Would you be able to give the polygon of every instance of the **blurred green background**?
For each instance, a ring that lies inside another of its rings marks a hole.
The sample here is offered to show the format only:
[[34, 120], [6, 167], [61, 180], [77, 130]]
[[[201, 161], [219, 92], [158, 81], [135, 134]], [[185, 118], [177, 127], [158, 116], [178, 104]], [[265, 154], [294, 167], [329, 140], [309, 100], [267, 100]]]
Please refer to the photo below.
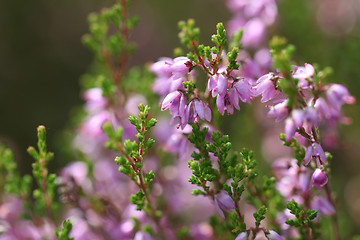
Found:
[[[93, 55], [81, 42], [81, 36], [88, 32], [87, 16], [90, 12], [99, 11], [102, 7], [111, 6], [114, 1], [104, 0], [0, 0], [0, 140], [8, 143], [15, 151], [17, 159], [21, 164], [23, 172], [30, 170], [31, 160], [27, 155], [26, 148], [30, 145], [34, 145], [36, 140], [36, 127], [41, 123], [47, 127], [50, 150], [57, 152], [61, 150], [61, 142], [57, 141], [58, 135], [70, 122], [72, 108], [81, 104], [79, 77], [88, 71], [93, 60]], [[335, 70], [330, 81], [345, 84], [356, 98], [360, 100], [360, 6], [360, 2], [353, 0], [343, 0], [355, 4], [355, 19], [352, 23], [352, 28], [343, 32], [337, 23], [342, 21], [341, 15], [323, 16], [323, 21], [319, 16], [322, 10], [321, 1], [283, 0], [279, 4], [279, 15], [278, 22], [269, 33], [284, 36], [297, 47], [296, 59], [300, 65], [305, 62], [316, 63], [323, 67], [330, 66]], [[194, 18], [201, 29], [200, 39], [205, 43], [210, 43], [210, 37], [215, 31], [216, 22], [226, 22], [233, 16], [226, 7], [223, 0], [133, 0], [132, 13], [140, 16], [140, 21], [132, 37], [139, 47], [131, 61], [131, 65], [141, 65], [164, 56], [172, 56], [173, 49], [179, 45], [177, 34], [177, 21]], [[359, 104], [352, 106], [345, 106], [345, 114], [354, 120], [351, 126], [340, 126], [341, 147], [332, 151], [334, 156], [333, 167], [334, 176], [332, 182], [341, 202], [344, 212], [355, 225], [347, 224], [352, 231], [360, 233], [360, 209], [360, 145]], [[245, 146], [256, 150], [260, 149], [261, 130], [252, 119], [256, 111], [250, 106], [244, 106], [241, 111], [226, 119], [224, 126], [232, 126], [235, 130], [229, 131], [235, 147], [241, 148]], [[56, 158], [58, 164], [52, 168], [64, 166], [67, 161], [59, 153]], [[319, 27], [322, 21], [334, 27], [331, 31]], [[333, 0], [326, 0], [325, 3], [333, 3]], [[223, 132], [228, 133], [226, 127]]]

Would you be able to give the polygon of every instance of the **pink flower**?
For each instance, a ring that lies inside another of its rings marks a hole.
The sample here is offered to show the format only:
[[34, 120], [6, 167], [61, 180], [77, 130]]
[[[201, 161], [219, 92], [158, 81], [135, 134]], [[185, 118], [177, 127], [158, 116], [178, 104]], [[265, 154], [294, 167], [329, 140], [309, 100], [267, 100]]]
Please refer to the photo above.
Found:
[[300, 67], [294, 66], [295, 68], [293, 75], [293, 78], [298, 79], [299, 81], [297, 85], [299, 86], [297, 87], [304, 88], [302, 89], [308, 88], [308, 80], [312, 78], [315, 72], [315, 71], [312, 65], [307, 63], [306, 62], [304, 67]]
[[171, 76], [171, 72], [170, 67], [172, 65], [173, 61], [173, 59], [169, 58], [161, 58], [158, 62], [154, 63], [150, 66], [150, 71], [157, 75], [158, 77], [161, 76], [168, 78], [172, 77]]
[[216, 97], [218, 95], [224, 96], [226, 93], [228, 86], [228, 81], [227, 77], [222, 74], [219, 74], [219, 73], [210, 77], [210, 78], [208, 82], [208, 91], [211, 92], [212, 92], [212, 97]]
[[180, 57], [182, 58], [177, 58], [173, 59], [169, 58], [161, 58], [158, 62], [154, 63], [150, 66], [150, 71], [156, 75], [153, 87], [152, 88], [154, 92], [160, 95], [162, 99], [171, 92], [178, 90], [184, 90], [183, 83], [186, 79], [183, 77], [190, 71], [188, 66], [186, 63], [190, 60], [184, 57]]
[[81, 126], [80, 131], [83, 133], [92, 137], [97, 137], [103, 134], [102, 126], [105, 122], [110, 121], [111, 118], [109, 113], [105, 111], [103, 111], [91, 116], [88, 116], [85, 121]]
[[216, 101], [217, 107], [221, 115], [224, 115], [225, 109], [229, 115], [234, 113], [234, 111], [233, 107], [235, 106], [236, 109], [240, 110], [240, 105], [239, 107], [238, 100], [239, 102], [238, 96], [235, 92], [234, 88], [231, 88], [228, 93], [223, 96], [219, 95], [218, 94]]
[[154, 240], [154, 238], [147, 234], [141, 231], [139, 231], [139, 233], [138, 231], [134, 237], [134, 240]]
[[244, 33], [242, 38], [241, 41], [245, 48], [255, 48], [262, 44], [266, 38], [267, 33], [266, 32], [266, 28], [265, 24], [261, 20], [257, 18], [254, 18], [250, 20], [243, 26], [244, 30]]
[[85, 107], [88, 112], [93, 113], [98, 112], [104, 110], [108, 102], [106, 98], [103, 97], [101, 88], [92, 88], [83, 93], [83, 97], [86, 102]]
[[328, 181], [328, 177], [327, 176], [321, 169], [317, 168], [314, 172], [312, 176], [311, 183], [313, 188], [314, 186], [320, 191], [322, 187], [326, 185]]
[[189, 73], [190, 69], [189, 66], [191, 61], [186, 57], [178, 57], [173, 60], [174, 61], [172, 65], [170, 66], [170, 70], [172, 74], [172, 79], [175, 80], [181, 78], [185, 76]]
[[164, 149], [174, 154], [178, 154], [180, 157], [185, 156], [189, 153], [189, 142], [187, 138], [190, 133], [191, 135], [192, 129], [191, 125], [187, 125], [182, 129], [178, 128], [180, 129], [175, 128], [174, 132], [169, 136], [164, 146]]
[[164, 99], [161, 105], [161, 110], [163, 111], [169, 109], [171, 114], [177, 116], [182, 112], [185, 110], [185, 99], [182, 92], [178, 91], [174, 91], [174, 92], [169, 93]]
[[262, 102], [266, 102], [273, 99], [280, 93], [276, 88], [275, 84], [275, 80], [276, 76], [273, 73], [269, 73], [269, 74], [264, 75], [257, 80], [256, 85], [254, 88], [254, 96], [257, 96], [262, 95], [261, 103]]
[[316, 143], [312, 143], [306, 150], [306, 153], [304, 159], [304, 165], [308, 165], [310, 161], [312, 158], [318, 160], [319, 160], [323, 163], [327, 163], [325, 162], [327, 161], [325, 153], [320, 144]]
[[356, 103], [355, 102], [355, 98], [352, 96], [351, 96], [346, 87], [343, 86], [339, 84], [331, 84], [329, 88], [327, 89], [326, 93], [327, 99], [330, 105], [337, 110], [340, 110], [342, 105], [345, 103], [350, 104]]
[[273, 230], [269, 230], [268, 233], [265, 233], [267, 238], [267, 239], [272, 240], [283, 240], [283, 238], [277, 233]]
[[271, 68], [272, 60], [271, 55], [270, 57], [269, 49], [263, 48], [256, 52], [254, 58], [255, 62], [263, 69], [269, 69]]
[[248, 238], [248, 234], [245, 232], [243, 232], [239, 234], [235, 239], [236, 240], [247, 240]]
[[192, 100], [187, 107], [186, 112], [186, 117], [188, 121], [188, 122], [192, 122], [197, 123], [198, 121], [198, 117], [203, 120], [211, 121], [211, 111], [207, 104], [204, 104], [201, 100], [197, 99]]
[[247, 103], [251, 103], [253, 91], [252, 87], [248, 81], [249, 80], [244, 79], [240, 79], [233, 84], [233, 88], [236, 90], [236, 94], [242, 102]]
[[285, 121], [285, 128], [284, 130], [285, 134], [285, 138], [286, 142], [290, 142], [293, 136], [295, 135], [296, 131], [296, 126], [292, 118], [287, 118]]
[[299, 128], [303, 127], [304, 123], [306, 122], [308, 125], [308, 127], [318, 126], [319, 122], [319, 115], [316, 109], [311, 107], [308, 107], [304, 109], [294, 109], [292, 112], [292, 118], [294, 122], [296, 127]]
[[315, 210], [317, 210], [321, 213], [327, 216], [329, 216], [334, 215], [336, 211], [334, 207], [328, 200], [321, 196], [315, 196], [311, 202], [311, 208]]
[[225, 216], [223, 212], [223, 210], [228, 212], [234, 209], [235, 209], [235, 204], [232, 198], [225, 192], [219, 192], [215, 197], [215, 203], [216, 209], [222, 218], [225, 218]]
[[283, 120], [287, 117], [289, 113], [289, 109], [287, 105], [289, 101], [285, 100], [273, 106], [266, 106], [269, 108], [269, 112], [267, 113], [267, 117], [276, 118], [275, 121], [278, 122], [282, 121]]

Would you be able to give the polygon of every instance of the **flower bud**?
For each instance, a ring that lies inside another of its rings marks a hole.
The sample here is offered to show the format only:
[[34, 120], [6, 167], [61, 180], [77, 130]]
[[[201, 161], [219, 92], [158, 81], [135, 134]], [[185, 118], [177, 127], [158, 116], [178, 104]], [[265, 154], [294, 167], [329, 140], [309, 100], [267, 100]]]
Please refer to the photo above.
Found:
[[216, 208], [218, 212], [222, 218], [225, 218], [225, 214], [224, 216], [223, 210], [226, 211], [230, 211], [236, 208], [233, 200], [228, 194], [224, 192], [221, 192], [215, 196], [215, 202]]
[[312, 181], [312, 187], [314, 187], [314, 186], [320, 191], [322, 187], [326, 185], [328, 181], [328, 177], [327, 176], [322, 170], [318, 168], [318, 169], [315, 170], [312, 176], [311, 183]]

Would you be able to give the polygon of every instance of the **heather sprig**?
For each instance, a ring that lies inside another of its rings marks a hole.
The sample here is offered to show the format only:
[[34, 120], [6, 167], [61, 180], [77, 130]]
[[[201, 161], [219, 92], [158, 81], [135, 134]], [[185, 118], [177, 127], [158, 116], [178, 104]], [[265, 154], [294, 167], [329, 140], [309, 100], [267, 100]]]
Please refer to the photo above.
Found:
[[[182, 130], [189, 123], [197, 123], [199, 119], [204, 120], [216, 125], [217, 123], [213, 121], [212, 114], [218, 115], [214, 111], [215, 103], [222, 116], [226, 110], [228, 114], [233, 114], [233, 108], [240, 110], [239, 101], [249, 103], [252, 98], [252, 87], [248, 79], [239, 75], [240, 61], [238, 56], [239, 52], [239, 45], [232, 44], [229, 49], [226, 31], [222, 23], [216, 24], [217, 32], [211, 38], [215, 45], [212, 47], [199, 44], [198, 33], [200, 29], [194, 28], [195, 24], [193, 20], [186, 22], [180, 22], [179, 25], [181, 31], [179, 35], [181, 41], [190, 51], [186, 56], [178, 57], [174, 59], [162, 59], [158, 62], [153, 64], [150, 69], [156, 76], [155, 82], [153, 90], [160, 95], [162, 100], [161, 107], [162, 111], [169, 109], [174, 120], [177, 119]], [[203, 90], [205, 86], [196, 86], [196, 71], [204, 71], [206, 74], [206, 89]], [[241, 38], [241, 31], [234, 37]]]
[[287, 203], [287, 208], [291, 211], [289, 212], [297, 218], [293, 219], [288, 219], [286, 220], [286, 224], [297, 228], [300, 234], [300, 239], [315, 239], [318, 237], [319, 233], [318, 233], [314, 223], [313, 224], [313, 220], [317, 217], [318, 211], [309, 209], [310, 210], [305, 210], [302, 206], [297, 203], [297, 202], [293, 200]]
[[[193, 160], [189, 161], [189, 167], [192, 171], [192, 175], [189, 179], [190, 183], [201, 188], [193, 190], [193, 195], [200, 195], [207, 196], [213, 199], [217, 210], [220, 216], [226, 220], [223, 226], [215, 217], [211, 218], [210, 223], [217, 235], [222, 236], [226, 231], [230, 231], [237, 235], [243, 232], [256, 236], [259, 231], [267, 232], [270, 230], [260, 227], [260, 223], [266, 216], [267, 210], [266, 206], [272, 206], [278, 204], [282, 199], [277, 197], [274, 178], [265, 178], [261, 186], [256, 180], [258, 174], [255, 168], [256, 162], [251, 151], [244, 148], [240, 154], [236, 153], [230, 154], [231, 144], [227, 135], [222, 136], [219, 132], [213, 132], [211, 137], [212, 143], [205, 140], [208, 129], [205, 128], [201, 130], [198, 124], [192, 124], [193, 130], [193, 134], [189, 136], [189, 141], [194, 144], [197, 151], [194, 151], [192, 155]], [[244, 219], [244, 209], [240, 209], [240, 199], [246, 193], [246, 199], [254, 206], [258, 208], [258, 212], [254, 214], [255, 224], [254, 228], [247, 228]], [[214, 158], [217, 159], [217, 167], [213, 165]], [[277, 208], [269, 213], [274, 216]], [[224, 213], [229, 211], [229, 215]]]
[[121, 79], [125, 76], [128, 65], [129, 56], [135, 51], [135, 45], [129, 41], [131, 32], [138, 22], [138, 18], [136, 16], [130, 17], [128, 13], [131, 1], [125, 0], [119, 0], [113, 7], [102, 10], [100, 14], [93, 13], [89, 16], [90, 34], [84, 35], [83, 41], [89, 48], [95, 52], [97, 59], [107, 67], [109, 71], [109, 76], [117, 88], [121, 88]]
[[[298, 67], [293, 61], [295, 47], [287, 44], [285, 38], [275, 37], [270, 42], [271, 51], [265, 48], [266, 28], [275, 22], [277, 11], [276, 0], [241, 1], [226, 0], [235, 16], [226, 28], [222, 23], [217, 24], [209, 46], [201, 44], [199, 37], [200, 30], [192, 19], [179, 23], [181, 44], [188, 50], [175, 49], [175, 58], [162, 58], [148, 68], [156, 77], [151, 89], [160, 96], [161, 111], [169, 110], [172, 119], [158, 121], [150, 117], [150, 101], [142, 96], [149, 96], [151, 73], [138, 67], [129, 69], [129, 59], [136, 47], [129, 40], [138, 18], [129, 16], [130, 0], [118, 0], [115, 5], [89, 17], [90, 33], [83, 37], [83, 41], [97, 56], [92, 73], [84, 77], [84, 116], [73, 143], [82, 151], [79, 161], [69, 164], [61, 173], [61, 177], [48, 173], [48, 166], [54, 155], [47, 151], [45, 127], [39, 126], [37, 149], [31, 147], [27, 150], [35, 160], [33, 174], [38, 186], [33, 193], [35, 208], [29, 196], [31, 191], [31, 177], [18, 175], [13, 153], [0, 144], [0, 186], [7, 194], [1, 195], [0, 216], [0, 234], [18, 234], [23, 228], [36, 236], [28, 239], [47, 239], [72, 240], [77, 237], [85, 239], [133, 239], [137, 240], [170, 239], [225, 239], [246, 240], [264, 237], [271, 240], [289, 238], [312, 239], [321, 238], [324, 216], [332, 217], [334, 239], [340, 239], [334, 195], [330, 188], [331, 156], [322, 140], [323, 130], [349, 121], [341, 112], [343, 104], [352, 104], [355, 100], [344, 86], [327, 82], [331, 70], [307, 63]], [[283, 144], [294, 151], [291, 156], [284, 155], [273, 164], [274, 177], [263, 176], [257, 167], [260, 163], [253, 152], [246, 149], [237, 152], [228, 135], [218, 131], [225, 114], [233, 114], [235, 109], [240, 110], [240, 102], [251, 104], [255, 97], [259, 97], [269, 110], [267, 116], [285, 124], [284, 131], [279, 137]], [[62, 229], [56, 230], [58, 204], [55, 192], [57, 182], [61, 183], [60, 198], [71, 204], [64, 207], [67, 220], [63, 222]], [[153, 128], [157, 145], [163, 145], [165, 151], [178, 154], [178, 158], [154, 148], [155, 141], [149, 135]], [[178, 121], [177, 129], [168, 125]], [[45, 236], [50, 228], [54, 236]], [[205, 219], [212, 214], [216, 210], [207, 223]], [[193, 200], [188, 196], [192, 189]], [[25, 239], [20, 235], [12, 238]], [[198, 81], [201, 76], [206, 81]]]
[[[290, 170], [285, 175], [294, 181], [298, 182], [298, 186], [293, 185], [293, 196], [297, 199], [298, 203], [304, 204], [303, 209], [306, 214], [316, 210], [320, 213], [326, 215], [332, 215], [333, 225], [333, 233], [336, 239], [340, 239], [338, 229], [337, 216], [335, 208], [335, 202], [329, 186], [328, 177], [330, 170], [329, 160], [331, 155], [323, 150], [321, 139], [320, 125], [334, 128], [338, 122], [345, 122], [341, 112], [341, 108], [343, 104], [352, 104], [355, 100], [344, 86], [337, 84], [331, 84], [327, 83], [326, 78], [330, 72], [327, 68], [319, 72], [318, 68], [307, 63], [302, 67], [293, 65], [291, 59], [295, 48], [290, 45], [286, 45], [286, 40], [276, 37], [270, 43], [272, 48], [271, 52], [275, 66], [280, 73], [273, 73], [269, 80], [266, 91], [259, 85], [265, 81], [258, 81], [256, 89], [261, 89], [263, 99], [267, 91], [278, 92], [265, 100], [276, 99], [278, 93], [283, 92], [286, 96], [286, 100], [282, 99], [277, 105], [270, 106], [269, 117], [275, 117], [277, 122], [285, 119], [285, 133], [280, 135], [280, 138], [286, 146], [293, 148], [294, 152], [294, 156], [297, 161], [299, 172], [294, 174]], [[310, 223], [315, 217], [307, 218], [308, 223], [302, 222], [295, 223], [295, 220], [288, 220], [291, 226], [302, 227], [299, 231], [304, 239], [312, 239], [316, 236], [315, 228], [317, 227]], [[324, 188], [326, 197], [312, 195], [311, 188], [316, 187], [319, 192]], [[293, 203], [288, 206], [292, 214], [299, 213], [298, 206]], [[288, 199], [292, 197], [285, 192], [290, 190], [281, 191], [284, 197]], [[279, 189], [285, 182], [285, 178], [280, 178], [282, 179], [278, 184]], [[311, 187], [309, 179], [312, 171], [313, 171], [311, 178]], [[293, 172], [297, 168], [293, 166], [291, 168]], [[301, 217], [305, 222], [306, 217]]]
[[[9, 208], [6, 213], [1, 215], [1, 218], [7, 221], [5, 232], [1, 231], [0, 235], [7, 237], [25, 238], [25, 236], [31, 239], [37, 238], [52, 239], [57, 236], [61, 239], [69, 239], [55, 229], [58, 221], [58, 211], [60, 203], [56, 196], [56, 192], [58, 185], [56, 174], [49, 174], [48, 169], [48, 165], [55, 155], [47, 151], [46, 136], [46, 130], [44, 126], [40, 125], [37, 129], [37, 138], [38, 136], [37, 150], [33, 147], [28, 147], [28, 152], [35, 160], [32, 166], [33, 172], [33, 176], [28, 175], [20, 176], [17, 169], [13, 151], [0, 144], [0, 164], [1, 178], [5, 177], [1, 183], [3, 183], [2, 190], [5, 194], [1, 195], [1, 203], [4, 208]], [[68, 230], [64, 230], [67, 236], [71, 230], [69, 219], [64, 226]], [[34, 179], [37, 185], [34, 191], [31, 185]], [[24, 228], [20, 234], [18, 226], [22, 226]], [[44, 231], [45, 227], [48, 231]]]
[[30, 175], [25, 175], [21, 177], [18, 171], [17, 167], [17, 163], [16, 163], [14, 154], [12, 150], [1, 144], [0, 147], [0, 173], [1, 181], [0, 179], [1, 188], [1, 192], [12, 194], [20, 198], [25, 200], [29, 199], [31, 190], [32, 179]]
[[47, 166], [49, 162], [53, 159], [54, 155], [52, 152], [47, 152], [46, 135], [46, 131], [44, 126], [40, 125], [37, 129], [38, 143], [37, 142], [38, 151], [33, 147], [29, 147], [27, 150], [29, 154], [33, 157], [35, 161], [32, 165], [33, 171], [33, 175], [38, 185], [38, 188], [34, 190], [33, 195], [36, 200], [36, 205], [35, 207], [39, 214], [43, 215], [45, 211], [47, 215], [50, 219], [55, 219], [55, 215], [59, 206], [57, 202], [54, 201], [56, 190], [56, 174], [49, 174]]
[[[140, 190], [135, 194], [131, 195], [130, 200], [131, 203], [136, 205], [136, 210], [142, 210], [147, 214], [149, 218], [153, 220], [156, 225], [157, 230], [155, 235], [161, 238], [164, 237], [160, 223], [162, 212], [157, 209], [156, 203], [151, 193], [152, 186], [155, 176], [154, 171], [145, 172], [143, 168], [145, 157], [151, 147], [156, 141], [146, 136], [152, 128], [156, 125], [157, 121], [154, 119], [148, 119], [150, 107], [142, 104], [138, 105], [139, 112], [138, 117], [130, 116], [129, 119], [130, 123], [136, 128], [137, 132], [136, 137], [138, 141], [134, 141], [126, 140], [122, 143], [122, 128], [118, 128], [115, 132], [112, 128], [111, 124], [108, 123], [103, 126], [104, 132], [108, 135], [109, 141], [105, 144], [108, 148], [116, 151], [122, 155], [115, 158], [115, 162], [119, 165], [119, 171], [124, 174], [130, 177], [130, 178], [137, 186]], [[155, 231], [150, 231], [154, 233]]]
[[72, 229], [72, 222], [71, 224], [70, 220], [65, 220], [63, 223], [63, 228], [60, 230], [56, 230], [56, 235], [58, 239], [59, 240], [74, 240], [74, 238], [70, 238], [69, 235]]

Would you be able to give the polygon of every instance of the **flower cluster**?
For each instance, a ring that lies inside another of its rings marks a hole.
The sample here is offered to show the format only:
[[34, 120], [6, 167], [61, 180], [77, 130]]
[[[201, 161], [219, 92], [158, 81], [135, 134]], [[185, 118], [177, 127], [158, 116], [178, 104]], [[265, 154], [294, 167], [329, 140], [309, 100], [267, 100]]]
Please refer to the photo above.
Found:
[[229, 35], [232, 35], [240, 29], [244, 29], [244, 35], [241, 41], [245, 48], [252, 48], [259, 49], [260, 46], [265, 43], [267, 36], [267, 32], [266, 28], [274, 23], [276, 19], [278, 13], [277, 9], [276, 0], [261, 0], [257, 1], [245, 0], [227, 0], [227, 4], [230, 11], [231, 11], [235, 14], [231, 20], [228, 24]]
[[[82, 154], [75, 154], [76, 161], [69, 163], [57, 175], [49, 173], [47, 167], [54, 154], [47, 152], [44, 126], [38, 128], [38, 150], [32, 147], [27, 150], [34, 159], [33, 175], [38, 187], [32, 192], [34, 201], [30, 201], [31, 177], [17, 175], [14, 155], [0, 144], [0, 190], [6, 193], [0, 197], [0, 239], [57, 239], [61, 240], [112, 239], [137, 240], [174, 239], [236, 239], [316, 239], [321, 237], [322, 218], [331, 216], [334, 238], [339, 239], [336, 203], [330, 187], [330, 177], [332, 157], [322, 139], [325, 130], [336, 130], [337, 124], [351, 122], [342, 114], [342, 106], [356, 102], [344, 85], [327, 83], [328, 71], [305, 62], [304, 66], [294, 65], [291, 60], [295, 48], [277, 36], [270, 41], [271, 52], [264, 47], [267, 37], [267, 28], [275, 22], [277, 14], [276, 0], [227, 0], [228, 6], [235, 15], [226, 29], [222, 23], [217, 24], [217, 31], [211, 39], [215, 46], [205, 46], [199, 43], [199, 30], [193, 20], [179, 23], [181, 43], [188, 49], [188, 54], [178, 48], [175, 58], [161, 58], [149, 66], [149, 70], [129, 69], [129, 57], [135, 48], [128, 39], [137, 20], [128, 16], [129, 1], [120, 1], [111, 8], [90, 16], [90, 34], [84, 37], [84, 41], [96, 54], [99, 67], [86, 81], [83, 96], [85, 101], [80, 121], [72, 144]], [[258, 105], [265, 103], [268, 116], [284, 129], [279, 142], [293, 151], [290, 157], [279, 151], [282, 157], [272, 164], [273, 177], [260, 176], [257, 167], [259, 156], [246, 148], [239, 151], [230, 141], [230, 137], [220, 131], [223, 119], [239, 110], [242, 103]], [[158, 121], [152, 116], [168, 109], [172, 118], [160, 117]], [[59, 218], [66, 218], [61, 231]], [[151, 83], [146, 82], [149, 74]]]

